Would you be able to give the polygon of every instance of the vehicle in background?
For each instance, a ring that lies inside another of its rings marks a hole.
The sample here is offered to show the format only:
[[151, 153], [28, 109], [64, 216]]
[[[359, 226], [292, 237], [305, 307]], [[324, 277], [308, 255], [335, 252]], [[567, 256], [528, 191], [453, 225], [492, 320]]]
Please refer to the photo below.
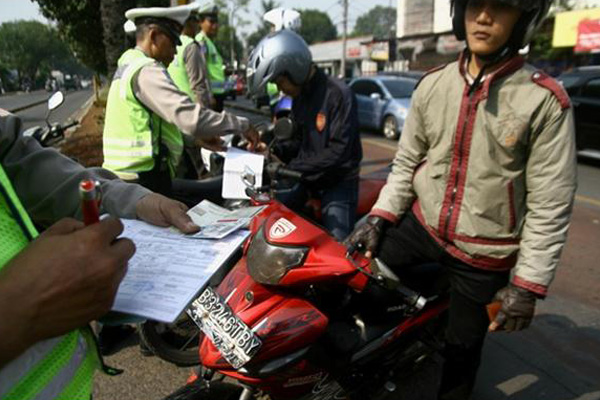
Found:
[[420, 80], [426, 73], [426, 71], [411, 70], [409, 71], [384, 71], [379, 73], [379, 75], [386, 76], [391, 76], [409, 78]]
[[350, 83], [350, 87], [357, 97], [359, 121], [361, 128], [374, 129], [382, 132], [387, 139], [397, 140], [402, 130], [410, 108], [411, 97], [418, 80], [413, 78], [404, 78], [389, 76], [375, 76], [373, 77], [363, 77], [355, 79]]
[[576, 136], [576, 144], [579, 155], [596, 159], [600, 159], [600, 66], [592, 66], [576, 68], [559, 76], [557, 79], [563, 86], [569, 95], [571, 100], [575, 118]]
[[237, 94], [238, 95], [242, 95], [245, 91], [246, 85], [243, 77], [241, 76], [237, 76], [235, 83], [235, 90]]
[[77, 90], [80, 88], [79, 83], [79, 79], [76, 75], [66, 74], [64, 76], [64, 87], [65, 91], [72, 90]]

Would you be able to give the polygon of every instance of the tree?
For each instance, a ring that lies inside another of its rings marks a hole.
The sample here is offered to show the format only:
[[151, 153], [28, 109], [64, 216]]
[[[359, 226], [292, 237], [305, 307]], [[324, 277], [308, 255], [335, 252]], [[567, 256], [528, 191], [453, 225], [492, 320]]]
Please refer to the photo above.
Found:
[[100, 0], [100, 11], [103, 30], [103, 42], [105, 49], [105, 54], [108, 76], [113, 76], [116, 69], [118, 60], [125, 49], [125, 35], [123, 25], [126, 19], [124, 15], [126, 10], [131, 7], [126, 6], [125, 1], [119, 0]]
[[332, 40], [337, 38], [337, 29], [327, 14], [315, 9], [306, 9], [304, 10], [299, 10], [301, 14], [301, 26], [299, 33], [309, 45], [310, 44], [323, 41]]
[[[35, 0], [38, 4], [43, 15], [47, 18], [57, 22], [58, 30], [78, 59], [97, 73], [105, 74], [109, 71], [104, 37], [104, 32], [117, 36], [122, 34], [125, 19], [122, 11], [131, 8], [142, 6], [169, 6], [169, 0], [114, 0], [106, 4], [114, 3], [121, 12], [119, 16], [117, 11], [111, 14], [109, 10], [105, 9], [105, 15], [101, 15], [101, 0]], [[123, 39], [120, 44], [110, 39], [105, 42], [109, 44], [110, 62], [115, 63], [114, 56], [117, 51], [113, 45], [122, 51], [124, 47]], [[113, 28], [113, 30], [105, 31], [103, 23]]]
[[[216, 3], [221, 9], [221, 14], [225, 13], [227, 17], [226, 19], [229, 23], [227, 27], [225, 27], [221, 24], [218, 41], [221, 38], [221, 43], [225, 45], [225, 39], [223, 36], [227, 33], [229, 38], [228, 41], [228, 47], [221, 47], [221, 50], [228, 50], [229, 60], [232, 64], [236, 60], [240, 59], [243, 52], [243, 45], [238, 49], [237, 43], [239, 40], [235, 32], [237, 27], [243, 27], [249, 23], [238, 15], [242, 11], [246, 11], [250, 0], [217, 0]], [[226, 58], [225, 53], [220, 54]]]
[[79, 73], [83, 72], [68, 48], [62, 41], [54, 28], [36, 21], [17, 21], [0, 24], [0, 64], [5, 72], [12, 70], [16, 70], [19, 84], [26, 78], [32, 82], [39, 78], [43, 81], [52, 69], [59, 69], [68, 73]]
[[353, 36], [372, 35], [378, 38], [394, 38], [396, 30], [396, 9], [392, 7], [377, 6], [357, 19], [353, 33]]
[[[268, 34], [271, 30], [271, 24], [263, 21], [262, 25], [254, 32], [248, 36], [247, 40], [247, 44], [249, 48], [254, 48], [259, 43], [262, 38]], [[261, 0], [261, 4], [262, 12], [255, 12], [256, 16], [262, 20], [264, 14], [269, 11], [275, 8], [279, 7], [279, 3], [275, 0]]]
[[232, 37], [233, 39], [233, 47], [234, 59], [240, 61], [244, 50], [243, 44], [237, 36], [234, 30], [229, 23], [229, 19], [227, 14], [221, 12], [219, 16], [219, 30], [217, 36], [214, 41], [214, 43], [223, 58], [225, 63], [230, 62], [231, 51], [232, 47]]

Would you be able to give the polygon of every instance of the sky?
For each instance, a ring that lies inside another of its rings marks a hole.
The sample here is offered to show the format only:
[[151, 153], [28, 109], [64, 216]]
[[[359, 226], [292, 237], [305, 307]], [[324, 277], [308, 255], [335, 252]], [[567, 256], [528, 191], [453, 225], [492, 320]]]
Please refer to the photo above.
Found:
[[[0, 0], [0, 23], [20, 19], [46, 21], [39, 11], [37, 4], [29, 0]], [[337, 27], [340, 34], [342, 31], [342, 27], [343, 13], [340, 4], [340, 0], [279, 0], [280, 5], [284, 7], [317, 9], [326, 12]], [[349, 0], [349, 9], [348, 13], [349, 23], [349, 30], [351, 31], [357, 18], [377, 5], [386, 6], [396, 6], [397, 0]], [[256, 13], [261, 9], [260, 0], [251, 0], [248, 13], [243, 17], [247, 20], [251, 22], [250, 26], [243, 29], [246, 33], [254, 31], [255, 27], [259, 24], [260, 18]]]

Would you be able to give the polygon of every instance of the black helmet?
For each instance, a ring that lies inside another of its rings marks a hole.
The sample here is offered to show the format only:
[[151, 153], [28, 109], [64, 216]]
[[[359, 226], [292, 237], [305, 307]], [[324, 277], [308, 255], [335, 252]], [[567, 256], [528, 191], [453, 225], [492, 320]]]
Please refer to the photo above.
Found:
[[[520, 49], [528, 45], [531, 40], [533, 35], [542, 23], [548, 12], [551, 4], [551, 0], [495, 0], [495, 1], [507, 4], [515, 7], [521, 9], [523, 13], [513, 29], [511, 36], [503, 50], [508, 47], [513, 54]], [[458, 40], [466, 40], [465, 17], [465, 12], [468, 2], [474, 0], [451, 0], [451, 4], [453, 23], [453, 31]]]

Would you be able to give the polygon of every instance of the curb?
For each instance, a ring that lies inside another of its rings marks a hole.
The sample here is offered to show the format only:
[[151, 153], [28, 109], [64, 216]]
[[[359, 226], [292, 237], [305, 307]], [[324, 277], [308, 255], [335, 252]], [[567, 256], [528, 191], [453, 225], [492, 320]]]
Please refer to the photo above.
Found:
[[46, 99], [44, 100], [38, 101], [33, 103], [8, 110], [9, 112], [14, 114], [15, 113], [34, 107], [42, 104], [47, 103], [48, 100]]
[[82, 118], [87, 114], [94, 102], [94, 96], [93, 92], [89, 99], [85, 101], [83, 105], [68, 118], [68, 119], [73, 120], [77, 120], [79, 124], [80, 123], [81, 123]]
[[271, 116], [270, 112], [269, 112], [251, 107], [241, 105], [231, 102], [226, 101], [228, 102], [224, 102], [225, 106], [229, 107], [230, 108], [237, 109], [248, 112], [269, 117]]

